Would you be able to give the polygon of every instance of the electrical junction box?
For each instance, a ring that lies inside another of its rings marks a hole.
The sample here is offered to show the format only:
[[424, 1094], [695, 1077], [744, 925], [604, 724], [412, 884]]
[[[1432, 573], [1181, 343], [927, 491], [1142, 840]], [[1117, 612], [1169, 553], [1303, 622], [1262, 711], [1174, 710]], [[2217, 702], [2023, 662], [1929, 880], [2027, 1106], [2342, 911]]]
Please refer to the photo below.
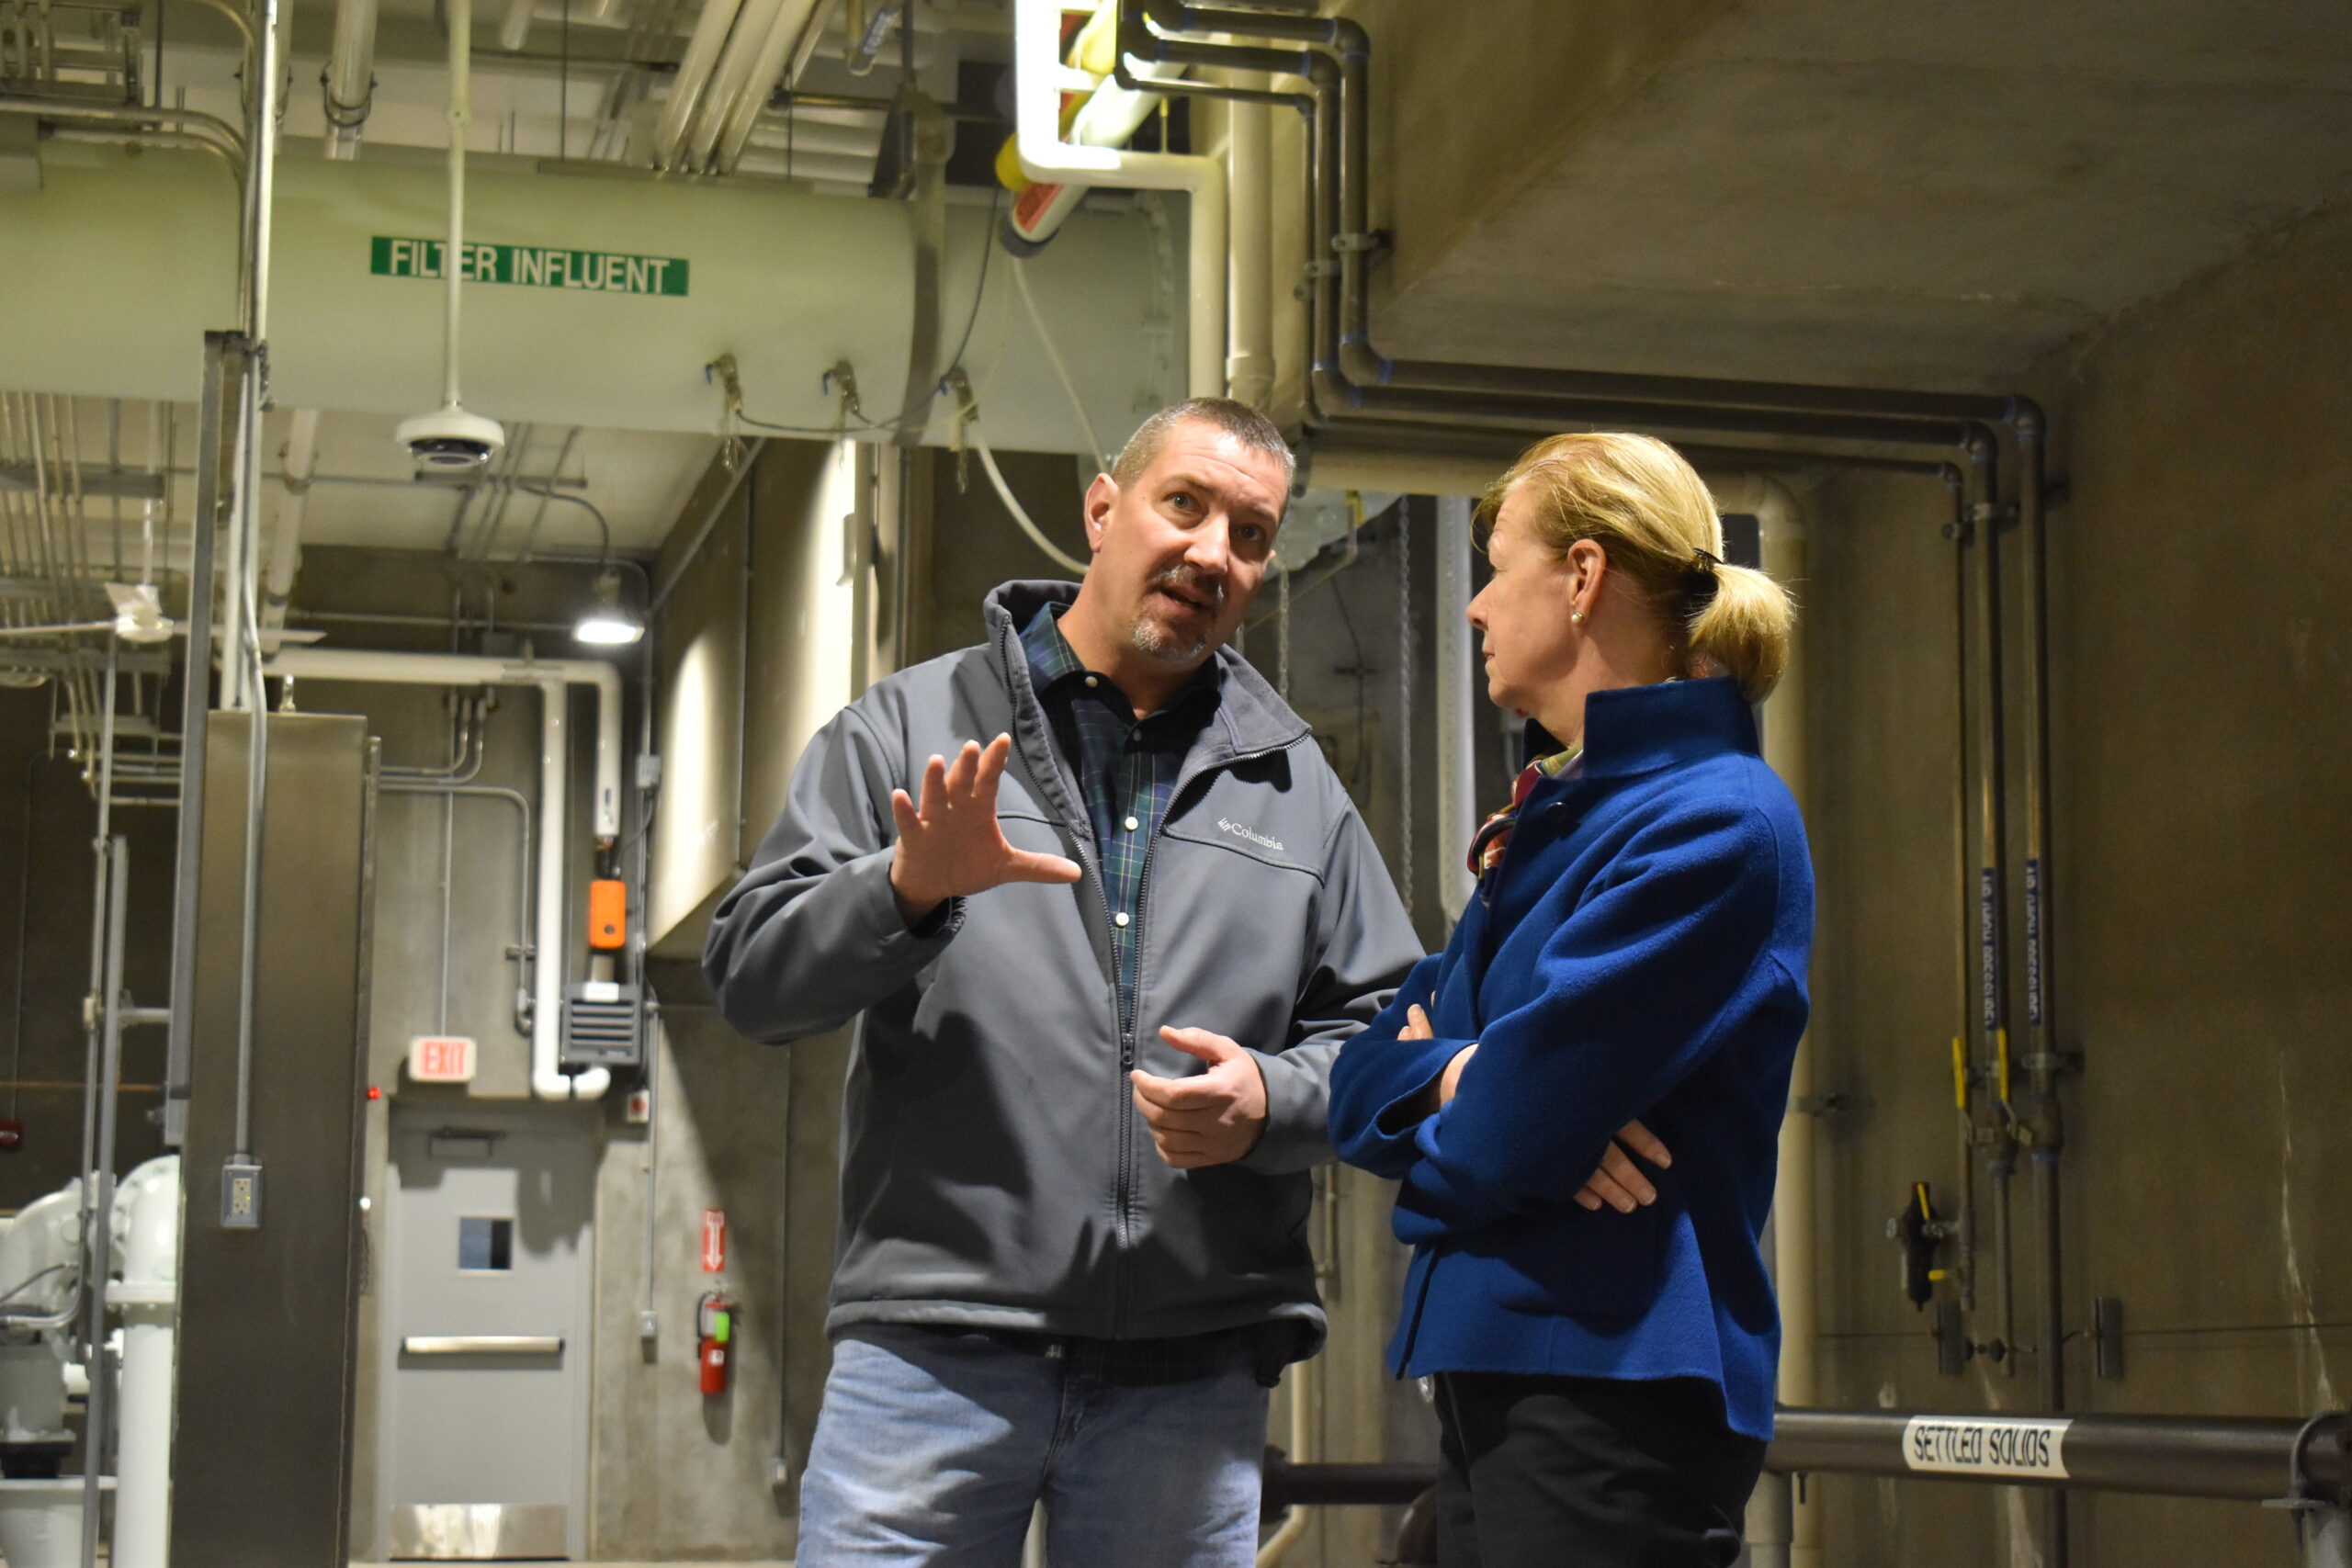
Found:
[[565, 995], [560, 1039], [560, 1064], [569, 1067], [633, 1067], [642, 1063], [642, 995], [639, 986], [592, 980], [571, 985]]
[[424, 1035], [413, 1039], [407, 1065], [410, 1079], [419, 1083], [470, 1083], [476, 1075], [477, 1045], [472, 1038]]

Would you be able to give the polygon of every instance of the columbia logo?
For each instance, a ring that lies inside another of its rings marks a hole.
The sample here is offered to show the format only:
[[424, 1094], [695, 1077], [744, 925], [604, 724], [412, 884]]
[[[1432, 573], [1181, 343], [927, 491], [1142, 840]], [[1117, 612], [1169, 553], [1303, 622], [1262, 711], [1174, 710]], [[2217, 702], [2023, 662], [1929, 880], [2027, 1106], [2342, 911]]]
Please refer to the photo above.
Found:
[[1219, 829], [1234, 836], [1275, 852], [1283, 852], [1283, 846], [1278, 840], [1263, 835], [1226, 818], [1219, 818], [1217, 824]]

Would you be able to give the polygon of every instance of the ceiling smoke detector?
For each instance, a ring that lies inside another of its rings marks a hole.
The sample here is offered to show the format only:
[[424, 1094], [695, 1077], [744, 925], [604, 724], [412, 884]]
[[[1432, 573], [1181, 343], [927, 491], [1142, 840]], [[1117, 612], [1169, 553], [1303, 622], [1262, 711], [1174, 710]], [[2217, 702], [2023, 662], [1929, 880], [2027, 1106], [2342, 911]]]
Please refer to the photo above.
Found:
[[497, 422], [468, 412], [453, 404], [403, 422], [397, 429], [397, 439], [412, 454], [420, 478], [463, 478], [481, 471], [503, 445], [503, 429]]

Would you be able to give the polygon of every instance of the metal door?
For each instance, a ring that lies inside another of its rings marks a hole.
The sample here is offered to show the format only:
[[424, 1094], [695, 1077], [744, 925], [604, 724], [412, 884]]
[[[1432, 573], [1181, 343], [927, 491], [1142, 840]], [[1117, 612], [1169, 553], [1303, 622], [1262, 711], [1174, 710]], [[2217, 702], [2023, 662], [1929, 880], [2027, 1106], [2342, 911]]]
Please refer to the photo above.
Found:
[[584, 1551], [594, 1129], [586, 1117], [555, 1109], [489, 1108], [455, 1102], [394, 1107], [383, 1263], [381, 1488], [385, 1554], [390, 1558], [481, 1559], [580, 1558]]

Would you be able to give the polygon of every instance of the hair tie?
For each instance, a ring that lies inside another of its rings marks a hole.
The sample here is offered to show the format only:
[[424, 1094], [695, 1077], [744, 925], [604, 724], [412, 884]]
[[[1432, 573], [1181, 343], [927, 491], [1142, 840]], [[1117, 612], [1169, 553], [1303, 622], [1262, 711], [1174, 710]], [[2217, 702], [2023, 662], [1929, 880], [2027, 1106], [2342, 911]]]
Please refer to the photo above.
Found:
[[1702, 547], [1694, 547], [1690, 570], [1696, 574], [1711, 578], [1714, 576], [1716, 570], [1724, 564], [1720, 558]]

